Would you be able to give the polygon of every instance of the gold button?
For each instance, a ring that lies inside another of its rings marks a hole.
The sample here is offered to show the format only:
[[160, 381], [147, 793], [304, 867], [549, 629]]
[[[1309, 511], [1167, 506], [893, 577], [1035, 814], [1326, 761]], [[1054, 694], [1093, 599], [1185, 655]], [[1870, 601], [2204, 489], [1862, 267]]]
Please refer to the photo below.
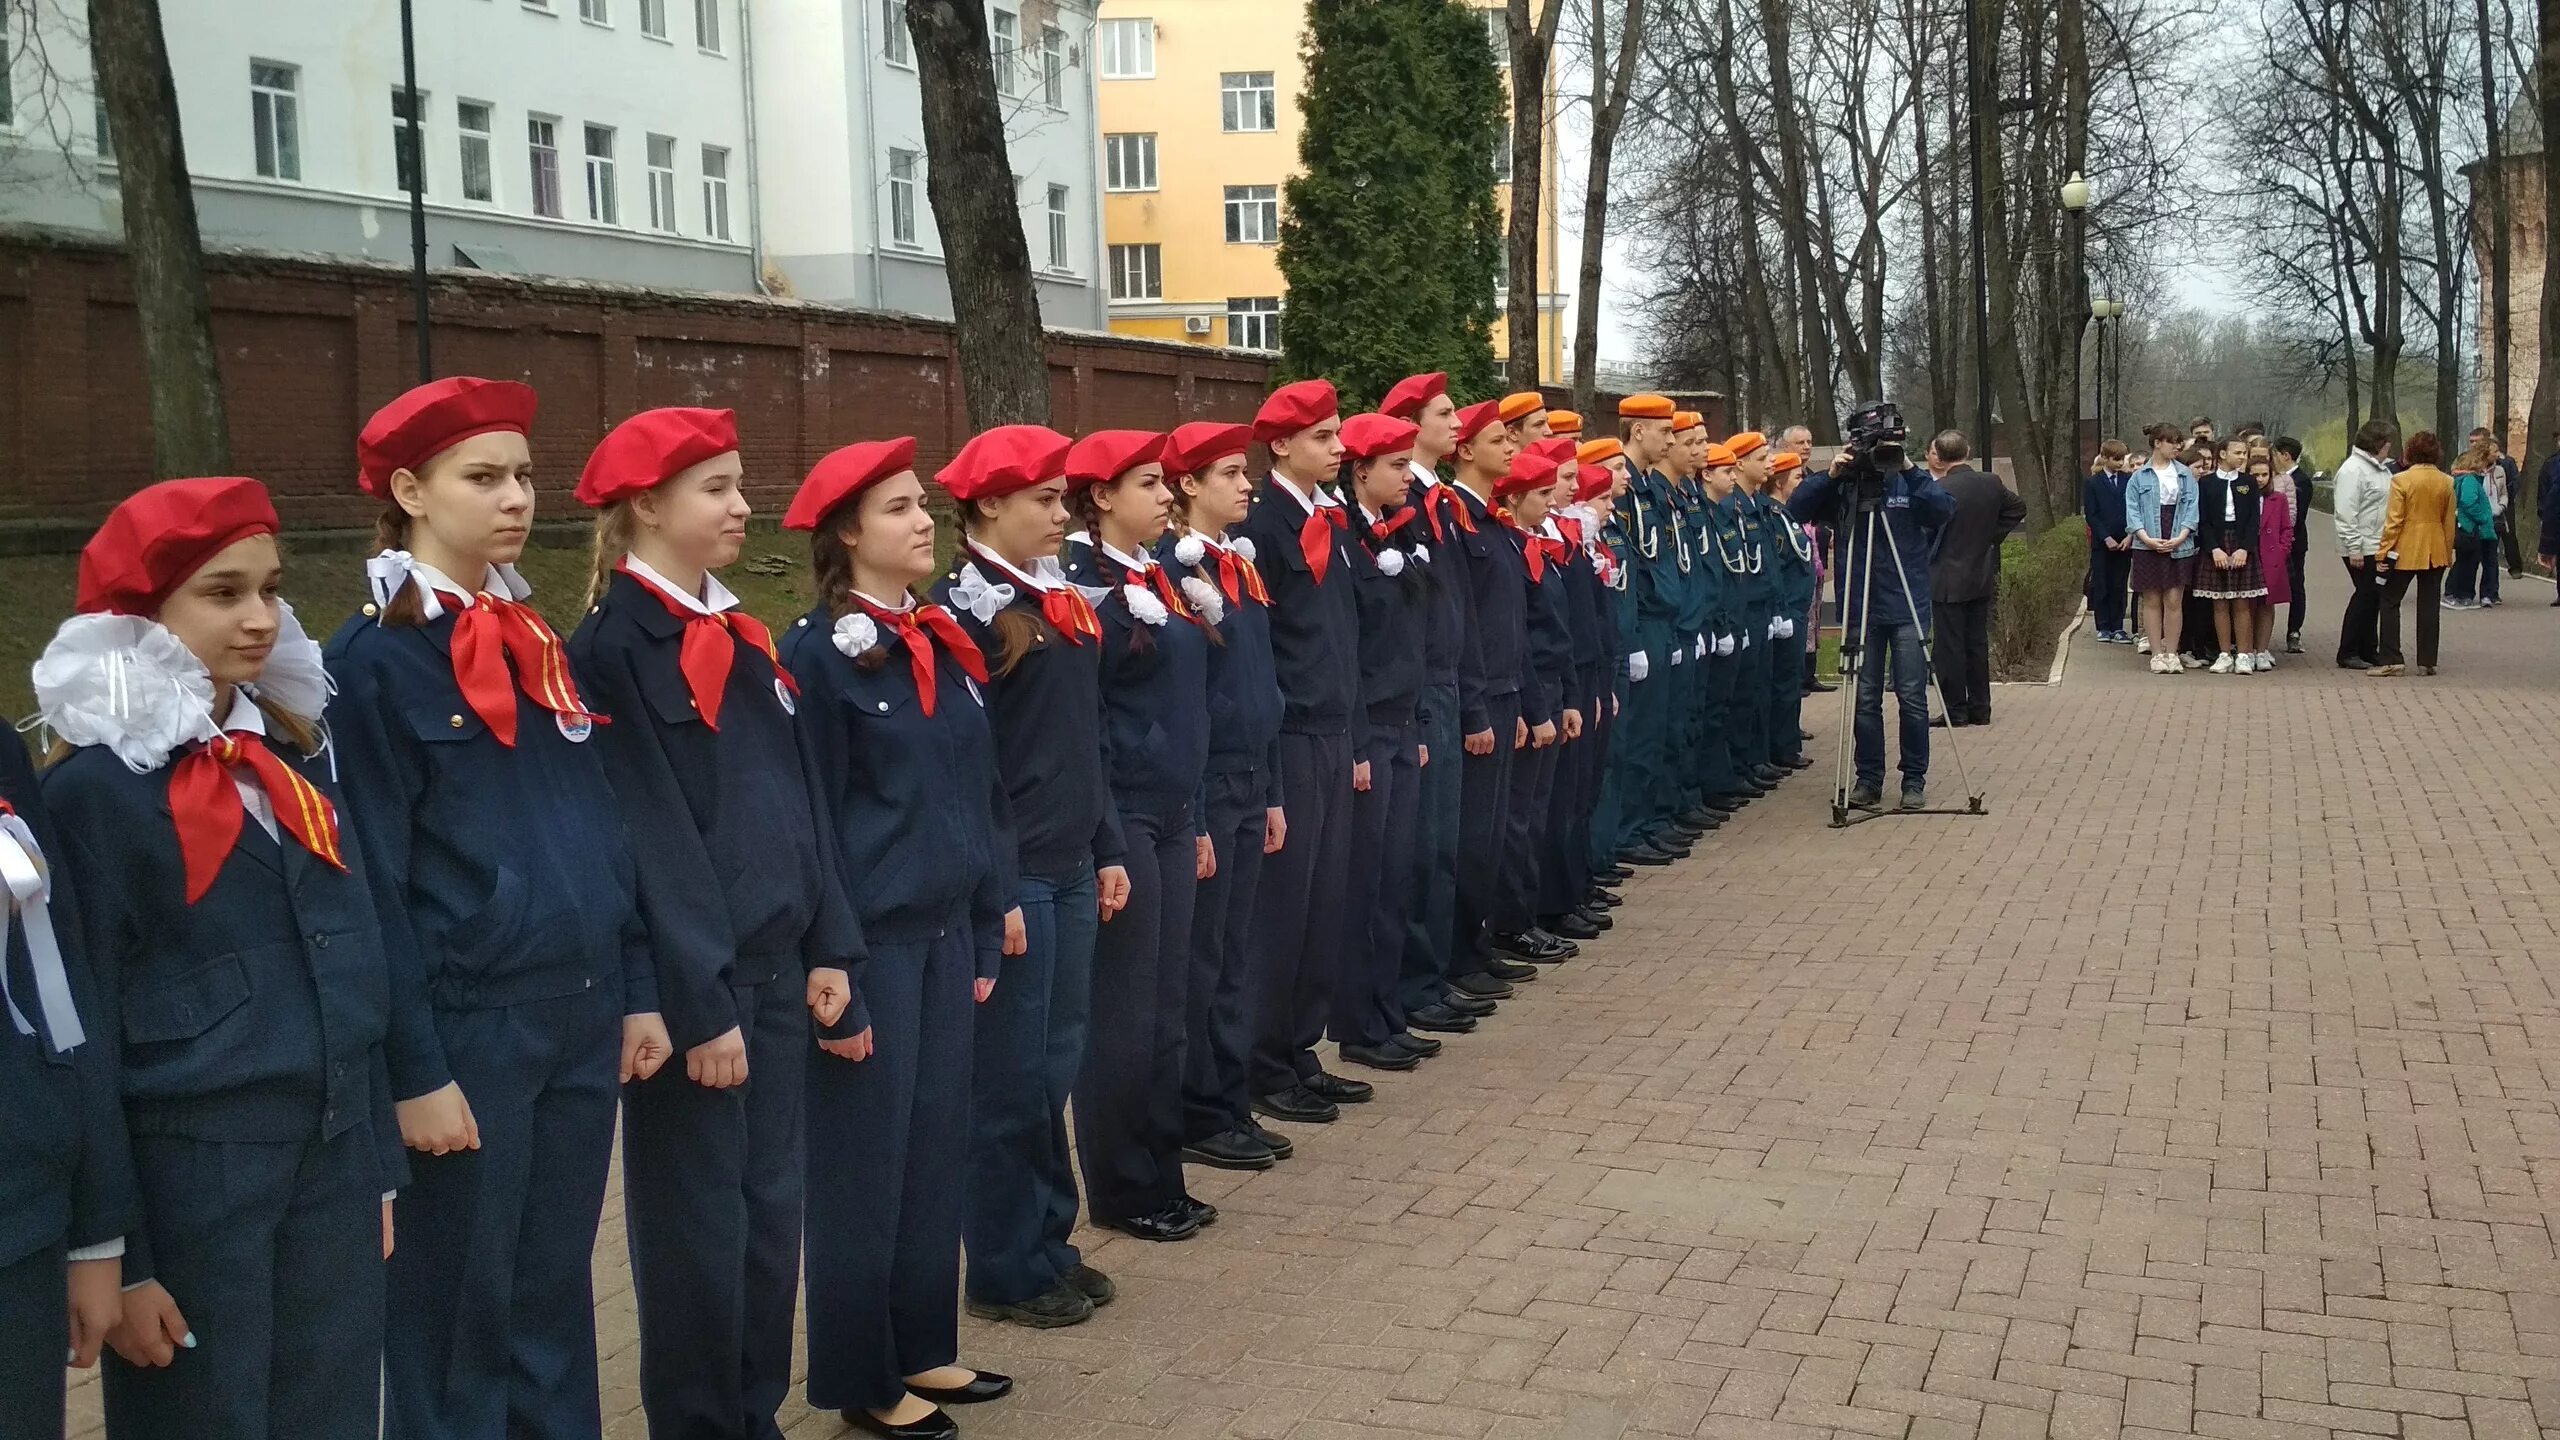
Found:
[[455, 714], [450, 717], [449, 722], [450, 727], [458, 730], [465, 725], [464, 717], [459, 714]]
[[362, 608], [362, 613], [368, 617], [375, 617], [378, 613], [378, 608], [374, 603], [368, 602]]
[[698, 708], [698, 702], [690, 698], [689, 697], [688, 702], [689, 708]]

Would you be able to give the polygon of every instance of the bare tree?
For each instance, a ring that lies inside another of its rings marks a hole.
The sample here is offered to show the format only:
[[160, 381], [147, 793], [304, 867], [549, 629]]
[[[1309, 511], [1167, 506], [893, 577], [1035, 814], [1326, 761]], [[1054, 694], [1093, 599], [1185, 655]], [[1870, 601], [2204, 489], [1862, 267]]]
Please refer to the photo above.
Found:
[[1547, 79], [1565, 0], [1543, 0], [1543, 7], [1533, 19], [1530, 0], [1507, 0], [1506, 11], [1512, 94], [1512, 158], [1507, 242], [1506, 373], [1513, 390], [1533, 390], [1542, 383], [1538, 317], [1541, 297], [1538, 274], [1543, 197]]
[[[2560, 437], [2560, 247], [2545, 245], [2536, 382], [2529, 417], [2529, 475], [2539, 474], [2540, 463], [2551, 455], [2555, 437]], [[2549, 77], [2560, 77], [2560, 0], [2537, 0], [2537, 92], [2543, 141], [2539, 151], [2543, 197], [2560, 196], [2560, 85]]]
[[[1644, 23], [1645, 0], [1623, 0], [1620, 37], [1614, 59], [1609, 55], [1603, 0], [1589, 0], [1590, 144], [1582, 215], [1574, 354], [1572, 366], [1574, 409], [1588, 415], [1596, 407], [1599, 311], [1602, 297], [1603, 260], [1612, 160], [1633, 86]], [[1550, 0], [1551, 6], [1560, 9], [1562, 0]]]

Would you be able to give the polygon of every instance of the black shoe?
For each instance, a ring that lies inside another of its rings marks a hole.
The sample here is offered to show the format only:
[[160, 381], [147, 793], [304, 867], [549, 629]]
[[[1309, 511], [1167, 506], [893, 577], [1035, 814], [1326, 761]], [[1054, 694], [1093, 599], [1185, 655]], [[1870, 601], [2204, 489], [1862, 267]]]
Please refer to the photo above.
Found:
[[1594, 870], [1595, 883], [1623, 882], [1633, 878], [1634, 872], [1631, 868], [1621, 862], [1612, 862]]
[[1881, 807], [1881, 797], [1879, 787], [1871, 785], [1861, 784], [1854, 787], [1849, 795], [1847, 803], [1852, 808], [1873, 810]]
[[[1071, 1283], [1063, 1281], [1050, 1290], [1025, 1301], [1008, 1304], [985, 1302], [972, 1297], [966, 1301], [966, 1310], [974, 1317], [994, 1321], [1014, 1323], [1035, 1329], [1061, 1328], [1081, 1323], [1092, 1317], [1097, 1303]], [[941, 1401], [944, 1397], [929, 1392], [917, 1391], [925, 1398]]]
[[[1608, 907], [1594, 903], [1569, 912], [1562, 923], [1576, 923], [1604, 933], [1614, 928], [1614, 918], [1609, 912]], [[1560, 929], [1553, 932], [1563, 934]]]
[[1504, 958], [1505, 952], [1501, 948], [1501, 943], [1496, 941], [1496, 954], [1487, 960], [1486, 973], [1497, 980], [1509, 984], [1516, 984], [1539, 978], [1535, 965]]
[[1466, 1034], [1474, 1032], [1478, 1027], [1478, 1019], [1444, 1003], [1424, 1006], [1409, 1013], [1407, 1017], [1408, 1027], [1413, 1030], [1450, 1034]]
[[1628, 865], [1642, 867], [1657, 867], [1671, 865], [1678, 856], [1647, 841], [1620, 853], [1621, 860]]
[[[2359, 671], [2367, 670], [2372, 668], [2373, 663], [2356, 656], [2341, 657], [2337, 662], [2338, 668]], [[2560, 604], [2559, 600], [2554, 604]]]
[[1569, 958], [1580, 953], [1580, 947], [1575, 941], [1554, 934], [1540, 926], [1533, 926], [1523, 937], [1538, 943], [1544, 947], [1558, 952], [1561, 958]]
[[1654, 848], [1673, 859], [1686, 859], [1693, 853], [1694, 845], [1688, 841], [1681, 840], [1666, 832], [1651, 842]]
[[1063, 1278], [1066, 1284], [1083, 1296], [1097, 1309], [1109, 1305], [1116, 1297], [1116, 1285], [1102, 1272], [1089, 1265], [1079, 1262], [1068, 1270]]
[[1902, 810], [1911, 811], [1925, 808], [1925, 791], [1923, 785], [1906, 783], [1901, 790], [1899, 806]]
[[1338, 1105], [1364, 1103], [1373, 1098], [1374, 1090], [1368, 1083], [1336, 1076], [1320, 1070], [1302, 1082], [1302, 1088], [1321, 1100]]
[[1803, 687], [1803, 694], [1814, 694], [1835, 693], [1840, 687], [1836, 684], [1815, 679]]
[[1454, 988], [1444, 990], [1443, 1004], [1450, 1010], [1465, 1018], [1481, 1021], [1495, 1014], [1499, 1008], [1497, 1000], [1489, 996], [1481, 997]]
[[1441, 1053], [1444, 1047], [1442, 1042], [1411, 1034], [1408, 1030], [1391, 1035], [1388, 1042], [1390, 1046], [1402, 1049], [1420, 1058], [1431, 1058]]
[[1786, 777], [1786, 773], [1773, 764], [1763, 763], [1753, 768], [1752, 776], [1758, 783], [1767, 788], [1773, 788]]
[[1991, 724], [1991, 715], [1987, 710], [1974, 713], [1968, 716], [1968, 724], [1975, 727], [1985, 727]]
[[1601, 932], [1598, 926], [1576, 913], [1568, 913], [1549, 920], [1542, 920], [1540, 928], [1558, 937], [1569, 940], [1597, 939]]
[[1182, 1158], [1187, 1162], [1200, 1164], [1213, 1168], [1244, 1171], [1270, 1170], [1275, 1158], [1269, 1148], [1247, 1135], [1232, 1130], [1183, 1147]]
[[867, 1410], [856, 1407], [841, 1411], [840, 1416], [850, 1426], [887, 1440], [955, 1440], [960, 1431], [957, 1423], [947, 1412], [937, 1409], [921, 1420], [903, 1425], [893, 1425], [874, 1416]]
[[1251, 1138], [1265, 1145], [1277, 1160], [1285, 1161], [1294, 1155], [1294, 1144], [1285, 1134], [1262, 1126], [1258, 1122], [1247, 1121], [1245, 1133]]
[[1184, 1193], [1171, 1209], [1187, 1214], [1197, 1227], [1204, 1229], [1217, 1223], [1220, 1214], [1215, 1206]]
[[1338, 1108], [1331, 1102], [1313, 1093], [1305, 1085], [1294, 1085], [1284, 1090], [1254, 1097], [1250, 1102], [1253, 1112], [1272, 1119], [1304, 1123], [1329, 1123], [1338, 1118]]
[[1932, 717], [1929, 722], [1929, 728], [1936, 729], [1944, 729], [1949, 728], [1953, 725], [1962, 725], [1962, 721], [1951, 721], [1948, 716], [1941, 714]]
[[1612, 891], [1596, 888], [1587, 896], [1582, 908], [1586, 914], [1599, 915], [1622, 906], [1626, 903], [1624, 897]]
[[1096, 1225], [1144, 1240], [1167, 1243], [1187, 1240], [1197, 1235], [1200, 1225], [1178, 1206], [1147, 1215], [1120, 1219], [1095, 1218]]
[[973, 1380], [959, 1387], [931, 1387], [911, 1384], [907, 1387], [910, 1394], [940, 1406], [980, 1403], [1001, 1399], [1012, 1392], [1015, 1382], [1009, 1377], [992, 1371], [975, 1371]]
[[1664, 824], [1654, 842], [1666, 846], [1674, 844], [1693, 844], [1713, 827], [1706, 824], [1691, 825], [1682, 821]]
[[1344, 1060], [1371, 1068], [1394, 1072], [1409, 1071], [1419, 1067], [1420, 1056], [1396, 1046], [1372, 1046], [1354, 1043], [1338, 1045], [1338, 1052]]

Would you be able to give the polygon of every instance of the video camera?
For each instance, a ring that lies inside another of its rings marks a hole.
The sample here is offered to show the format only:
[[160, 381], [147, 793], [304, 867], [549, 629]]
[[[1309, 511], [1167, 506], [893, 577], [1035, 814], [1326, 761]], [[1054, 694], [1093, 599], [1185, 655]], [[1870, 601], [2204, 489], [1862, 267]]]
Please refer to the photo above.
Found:
[[1897, 404], [1880, 400], [1852, 412], [1844, 421], [1845, 447], [1849, 463], [1840, 476], [1840, 491], [1844, 508], [1865, 511], [1881, 509], [1888, 477], [1908, 468], [1907, 428]]

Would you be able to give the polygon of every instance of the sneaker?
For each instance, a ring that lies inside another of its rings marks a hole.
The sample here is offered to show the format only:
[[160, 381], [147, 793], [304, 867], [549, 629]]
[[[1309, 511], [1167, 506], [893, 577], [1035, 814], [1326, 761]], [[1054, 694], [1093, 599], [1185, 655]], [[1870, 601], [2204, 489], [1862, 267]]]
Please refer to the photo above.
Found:
[[2155, 655], [2150, 658], [2149, 665], [2150, 672], [2154, 674], [2165, 674], [2176, 673], [2176, 668], [2168, 657]]
[[966, 1301], [966, 1309], [972, 1316], [986, 1320], [1011, 1323], [1034, 1329], [1062, 1328], [1082, 1323], [1092, 1318], [1098, 1303], [1071, 1283], [1063, 1280], [1049, 1291], [1023, 1301], [1010, 1303], [986, 1302], [970, 1296]]
[[2210, 667], [2210, 673], [2219, 675], [2233, 673], [2235, 666], [2234, 655], [2230, 652], [2221, 652]]
[[1925, 808], [1925, 789], [1921, 783], [1906, 782], [1901, 789], [1899, 806], [1901, 810], [1910, 811]]
[[2257, 668], [2260, 673], [2271, 672], [2275, 667], [2275, 661], [2273, 655], [2269, 652], [2261, 650], [2256, 656]]
[[2305, 653], [2301, 644], [2300, 637], [2298, 633], [2288, 635], [2285, 644], [2285, 654], [2300, 654]]
[[1881, 801], [1880, 790], [1878, 786], [1861, 783], [1853, 789], [1848, 799], [1848, 805], [1852, 808], [1873, 810], [1880, 807]]
[[2152, 652], [2151, 643], [2147, 635], [2137, 637], [2135, 641], [2137, 653], [2147, 655]]
[[2394, 678], [2403, 674], [2404, 666], [2400, 664], [2376, 664], [2366, 669], [2363, 673], [2369, 678]]
[[[2256, 658], [2254, 652], [2240, 653], [2231, 666], [2231, 673], [2246, 675], [2254, 674], [2256, 670]], [[2225, 660], [2232, 659], [2226, 655]], [[2217, 670], [2221, 669], [2218, 663]]]

